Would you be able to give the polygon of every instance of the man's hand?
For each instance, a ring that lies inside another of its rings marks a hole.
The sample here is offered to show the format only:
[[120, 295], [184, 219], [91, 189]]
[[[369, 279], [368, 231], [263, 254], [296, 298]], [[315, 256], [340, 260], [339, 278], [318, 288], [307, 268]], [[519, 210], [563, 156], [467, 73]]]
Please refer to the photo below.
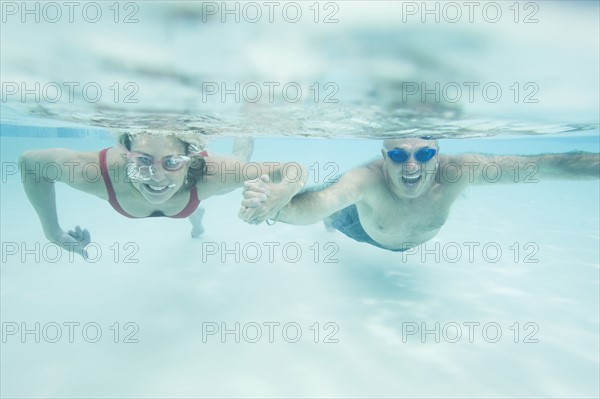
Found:
[[295, 189], [284, 183], [275, 184], [271, 182], [267, 175], [262, 175], [260, 179], [256, 181], [248, 181], [244, 183], [242, 206], [238, 215], [243, 220], [251, 224], [259, 224], [266, 220], [275, 218], [278, 212], [286, 205], [287, 205], [295, 193]]

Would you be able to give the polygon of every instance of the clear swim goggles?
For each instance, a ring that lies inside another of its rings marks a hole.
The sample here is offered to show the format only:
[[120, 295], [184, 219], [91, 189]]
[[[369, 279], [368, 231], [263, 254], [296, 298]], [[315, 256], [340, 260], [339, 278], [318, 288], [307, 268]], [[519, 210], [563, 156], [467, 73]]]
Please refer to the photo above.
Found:
[[[418, 150], [413, 153], [414, 159], [420, 163], [424, 163], [432, 159], [437, 153], [437, 149], [429, 147], [425, 147]], [[405, 163], [410, 157], [412, 154], [403, 149], [396, 148], [387, 152], [388, 157], [395, 163]]]
[[[155, 160], [152, 156], [133, 152], [125, 150], [125, 154], [124, 154], [128, 161], [126, 168], [128, 177], [135, 180], [142, 180], [146, 181], [153, 180], [160, 180], [164, 175], [162, 170], [172, 172], [180, 170], [191, 158], [189, 156], [181, 155], [173, 155], [164, 157], [161, 159]], [[157, 168], [160, 164], [161, 168]]]

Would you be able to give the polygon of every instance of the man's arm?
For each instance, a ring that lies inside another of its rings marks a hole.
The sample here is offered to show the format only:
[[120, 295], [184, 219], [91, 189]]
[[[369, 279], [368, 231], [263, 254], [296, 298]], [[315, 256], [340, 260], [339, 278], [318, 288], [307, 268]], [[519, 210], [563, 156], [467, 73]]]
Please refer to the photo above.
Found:
[[[362, 167], [351, 170], [342, 176], [339, 181], [321, 190], [308, 190], [294, 196], [288, 204], [280, 210], [276, 216], [276, 220], [291, 224], [302, 225], [315, 223], [344, 208], [362, 200], [366, 191], [368, 182], [373, 181], [373, 171], [365, 167]], [[242, 206], [253, 206], [252, 202], [247, 199], [242, 202]], [[245, 193], [245, 198], [248, 198], [247, 193]]]
[[463, 182], [468, 179], [468, 183], [474, 184], [501, 183], [505, 184], [514, 183], [532, 183], [548, 179], [566, 179], [573, 180], [596, 179], [600, 178], [600, 154], [581, 152], [569, 152], [571, 153], [549, 154], [522, 156], [488, 155], [480, 154], [465, 154], [446, 157], [444, 161], [440, 163], [439, 175], [442, 183], [453, 182], [458, 178], [458, 174], [463, 174], [460, 178]]

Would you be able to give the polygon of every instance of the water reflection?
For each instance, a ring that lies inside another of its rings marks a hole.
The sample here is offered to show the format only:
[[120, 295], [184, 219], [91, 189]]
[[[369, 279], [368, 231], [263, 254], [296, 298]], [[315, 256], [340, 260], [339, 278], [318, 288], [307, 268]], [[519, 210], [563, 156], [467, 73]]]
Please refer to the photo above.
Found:
[[[3, 24], [2, 47], [3, 114], [7, 105], [32, 116], [107, 128], [194, 131], [203, 134], [285, 135], [315, 137], [388, 137], [424, 131], [458, 137], [476, 137], [500, 134], [542, 134], [597, 129], [597, 39], [586, 33], [598, 23], [590, 9], [561, 3], [539, 4], [539, 23], [520, 24], [507, 17], [496, 24], [476, 22], [422, 24], [418, 18], [404, 23], [405, 11], [401, 2], [339, 2], [335, 24], [315, 24], [308, 16], [295, 24], [280, 20], [273, 23], [221, 22], [221, 14], [212, 14], [207, 3], [137, 2], [136, 24], [115, 23], [108, 17], [93, 25], [84, 21], [28, 24], [11, 17]], [[21, 83], [29, 90], [39, 84], [37, 94], [22, 97]], [[568, 55], [575, 45], [578, 53], [557, 59], [560, 48]], [[314, 15], [306, 3], [305, 16]], [[505, 14], [511, 17], [513, 10], [506, 8]]]

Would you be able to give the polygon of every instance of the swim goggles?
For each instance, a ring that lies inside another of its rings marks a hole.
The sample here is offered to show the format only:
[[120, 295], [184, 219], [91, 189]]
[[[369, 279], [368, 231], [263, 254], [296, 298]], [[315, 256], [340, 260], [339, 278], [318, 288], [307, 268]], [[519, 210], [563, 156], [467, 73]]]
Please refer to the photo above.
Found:
[[129, 161], [126, 167], [127, 173], [128, 176], [133, 179], [146, 180], [151, 180], [161, 175], [160, 170], [157, 166], [158, 165], [162, 166], [162, 169], [172, 172], [179, 170], [192, 158], [184, 155], [174, 155], [163, 157], [162, 159], [156, 160], [151, 156], [127, 151], [125, 155]]
[[[428, 147], [420, 149], [413, 153], [414, 159], [420, 163], [424, 163], [432, 159], [437, 153], [437, 149]], [[403, 163], [407, 161], [410, 157], [411, 153], [410, 153], [405, 150], [396, 148], [387, 152], [388, 157], [395, 163]]]

